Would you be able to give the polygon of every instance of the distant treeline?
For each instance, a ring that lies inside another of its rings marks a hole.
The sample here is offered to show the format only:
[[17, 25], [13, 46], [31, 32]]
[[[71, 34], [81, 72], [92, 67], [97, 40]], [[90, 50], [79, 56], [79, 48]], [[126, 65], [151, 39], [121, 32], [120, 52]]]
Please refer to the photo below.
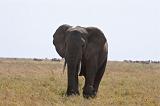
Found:
[[40, 61], [55, 61], [59, 62], [63, 59], [55, 58], [50, 59], [46, 58], [44, 59], [38, 58], [6, 58], [0, 57], [0, 60], [27, 60]]
[[43, 59], [35, 58], [32, 60], [37, 61], [46, 61], [44, 60], [55, 61], [60, 62], [61, 60], [62, 59], [56, 58], [49, 59], [47, 58]]
[[145, 61], [141, 61], [135, 60], [137, 61], [129, 60], [124, 60], [124, 62], [129, 63], [136, 63], [149, 64], [151, 63], [160, 64], [160, 61], [155, 61], [149, 60]]

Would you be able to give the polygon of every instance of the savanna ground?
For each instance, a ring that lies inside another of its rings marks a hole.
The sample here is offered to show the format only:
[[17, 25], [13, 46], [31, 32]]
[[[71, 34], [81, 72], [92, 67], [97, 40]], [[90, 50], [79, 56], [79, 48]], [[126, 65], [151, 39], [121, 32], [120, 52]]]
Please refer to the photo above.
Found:
[[79, 96], [68, 97], [64, 96], [66, 89], [67, 85], [67, 81], [66, 72], [64, 73], [62, 72], [63, 62], [53, 62], [45, 60], [43, 61], [34, 61], [30, 59], [0, 59], [0, 106], [160, 106], [160, 64], [151, 64], [129, 63], [119, 62], [113, 61], [109, 61], [107, 66], [107, 70], [105, 73], [101, 82], [98, 94], [96, 98], [87, 100], [82, 97], [82, 90], [84, 82], [84, 78], [79, 76], [80, 84], [80, 89], [81, 95]]

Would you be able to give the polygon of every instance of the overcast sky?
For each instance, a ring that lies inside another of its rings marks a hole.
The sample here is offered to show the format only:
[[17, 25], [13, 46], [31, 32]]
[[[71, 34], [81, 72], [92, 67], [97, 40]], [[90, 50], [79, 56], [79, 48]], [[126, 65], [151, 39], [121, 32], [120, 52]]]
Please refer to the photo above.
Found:
[[77, 25], [86, 26], [95, 26], [101, 29], [105, 34], [108, 40], [109, 48], [109, 60], [122, 60], [126, 59], [141, 60], [149, 60], [147, 59], [156, 60], [160, 60], [160, 0], [0, 0], [0, 57], [29, 57], [46, 58], [50, 58], [59, 57], [55, 50], [54, 46], [52, 44], [52, 36], [56, 29], [62, 24], [67, 24], [75, 26]]

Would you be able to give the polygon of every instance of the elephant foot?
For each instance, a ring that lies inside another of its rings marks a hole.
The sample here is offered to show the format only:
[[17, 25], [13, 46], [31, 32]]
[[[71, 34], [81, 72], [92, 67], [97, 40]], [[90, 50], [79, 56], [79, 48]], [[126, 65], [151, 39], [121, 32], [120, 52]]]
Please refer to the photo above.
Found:
[[92, 86], [87, 86], [89, 87], [85, 87], [83, 91], [83, 97], [87, 99], [91, 98], [95, 98], [97, 93], [95, 92]]
[[87, 94], [83, 93], [83, 97], [87, 99], [94, 98], [96, 97], [96, 94]]
[[71, 90], [72, 91], [67, 91], [66, 94], [66, 96], [76, 96], [80, 95], [79, 91], [75, 91]]

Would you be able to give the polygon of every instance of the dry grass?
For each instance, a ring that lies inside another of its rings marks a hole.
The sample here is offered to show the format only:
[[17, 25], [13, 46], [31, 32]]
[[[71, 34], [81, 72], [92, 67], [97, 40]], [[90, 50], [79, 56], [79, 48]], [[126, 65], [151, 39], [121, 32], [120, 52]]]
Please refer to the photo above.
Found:
[[[39, 61], [25, 60], [18, 60], [2, 59], [0, 62], [0, 106], [160, 106], [160, 64], [142, 64], [118, 62], [108, 62], [107, 70], [102, 80], [100, 87], [99, 92], [96, 98], [94, 99], [87, 100], [82, 97], [82, 95], [73, 97], [65, 97], [64, 94], [66, 90], [67, 83], [66, 77], [66, 73], [63, 74], [62, 70], [63, 64], [62, 62]], [[83, 83], [84, 81], [83, 77], [79, 77], [80, 81], [80, 92], [82, 92]]]

